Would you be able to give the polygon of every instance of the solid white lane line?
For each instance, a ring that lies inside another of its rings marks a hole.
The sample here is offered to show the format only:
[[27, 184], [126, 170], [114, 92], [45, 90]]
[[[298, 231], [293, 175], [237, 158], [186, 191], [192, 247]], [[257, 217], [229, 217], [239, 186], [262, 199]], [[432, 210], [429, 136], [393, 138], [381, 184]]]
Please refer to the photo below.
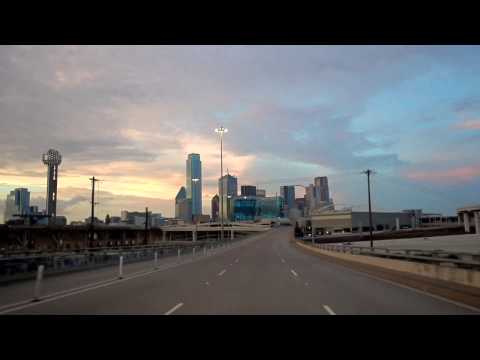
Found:
[[324, 309], [330, 314], [328, 315], [336, 315], [334, 311], [327, 305], [323, 305]]
[[218, 275], [218, 276], [222, 276], [226, 271], [225, 269], [221, 271]]
[[291, 268], [291, 272], [294, 276], [298, 277], [298, 274], [292, 269]]
[[183, 303], [179, 303], [163, 315], [169, 315], [171, 314], [178, 309], [183, 306]]

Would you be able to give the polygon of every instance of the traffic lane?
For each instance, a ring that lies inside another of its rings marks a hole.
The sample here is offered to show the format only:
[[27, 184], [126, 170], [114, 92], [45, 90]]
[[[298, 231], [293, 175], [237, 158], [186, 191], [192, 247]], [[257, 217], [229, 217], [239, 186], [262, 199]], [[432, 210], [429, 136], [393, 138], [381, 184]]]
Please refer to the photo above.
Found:
[[[56, 300], [38, 304], [15, 312], [15, 313], [30, 314], [163, 314], [173, 306], [181, 302], [186, 305], [190, 302], [195, 302], [198, 294], [202, 293], [207, 286], [205, 282], [211, 282], [220, 271], [241, 256], [242, 249], [250, 244], [243, 244], [240, 246], [226, 250], [218, 250], [215, 255], [176, 267], [133, 279], [120, 282], [104, 287]], [[249, 240], [247, 241], [257, 241], [258, 239]]]
[[307, 306], [307, 295], [308, 289], [279, 261], [277, 256], [272, 250], [272, 243], [276, 241], [279, 231], [272, 231], [264, 241], [257, 242], [246, 248], [241, 256], [240, 266], [235, 266], [228, 270], [221, 279], [208, 288], [207, 293], [202, 293], [201, 298], [206, 297], [207, 301], [202, 300], [186, 304], [179, 310], [178, 314], [282, 314], [328, 314], [321, 302], [316, 306]]
[[375, 279], [363, 273], [322, 259], [312, 254], [299, 250], [289, 239], [290, 235], [283, 233], [281, 241], [275, 243], [276, 251], [293, 267], [298, 270], [299, 275], [308, 282], [311, 290], [311, 302], [322, 300], [329, 303], [335, 308], [337, 313], [346, 314], [474, 314], [475, 312], [453, 304], [381, 280]]

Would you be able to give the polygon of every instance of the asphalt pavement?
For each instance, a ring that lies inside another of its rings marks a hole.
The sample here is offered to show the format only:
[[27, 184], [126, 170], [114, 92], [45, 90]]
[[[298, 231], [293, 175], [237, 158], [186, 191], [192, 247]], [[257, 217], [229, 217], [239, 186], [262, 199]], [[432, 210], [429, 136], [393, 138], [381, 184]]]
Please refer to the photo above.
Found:
[[[26, 303], [0, 310], [0, 314], [161, 314], [172, 315], [195, 314], [257, 314], [304, 315], [386, 314], [473, 314], [473, 310], [408, 288], [374, 278], [356, 270], [328, 261], [298, 249], [291, 241], [292, 227], [280, 227], [239, 242], [225, 249], [217, 250], [206, 255], [201, 254], [184, 258], [182, 262], [171, 259], [156, 271], [141, 271], [131, 272], [123, 279], [106, 279], [94, 286], [83, 285], [79, 289], [55, 295], [35, 303]], [[68, 283], [68, 276], [82, 277], [81, 273], [59, 276], [57, 282]], [[19, 284], [1, 290], [13, 294], [24, 285]]]

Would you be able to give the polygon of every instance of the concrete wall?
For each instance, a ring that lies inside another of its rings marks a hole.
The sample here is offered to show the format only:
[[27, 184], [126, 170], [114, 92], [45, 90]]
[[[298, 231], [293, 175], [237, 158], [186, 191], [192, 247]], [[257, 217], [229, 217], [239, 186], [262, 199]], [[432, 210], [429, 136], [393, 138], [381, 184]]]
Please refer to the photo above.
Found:
[[387, 259], [364, 255], [357, 255], [324, 250], [297, 242], [299, 246], [324, 255], [345, 260], [371, 265], [398, 271], [427, 277], [461, 284], [474, 287], [480, 287], [480, 271], [470, 270], [444, 266], [392, 259]]

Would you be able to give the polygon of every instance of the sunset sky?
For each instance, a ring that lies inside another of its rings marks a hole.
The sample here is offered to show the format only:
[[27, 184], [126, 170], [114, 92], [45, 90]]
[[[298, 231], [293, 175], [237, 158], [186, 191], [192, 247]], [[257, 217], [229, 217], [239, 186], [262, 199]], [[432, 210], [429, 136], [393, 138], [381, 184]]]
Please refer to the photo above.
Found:
[[66, 215], [69, 221], [89, 217], [90, 176], [94, 175], [102, 180], [98, 194], [98, 216], [119, 215], [121, 210], [142, 210], [146, 207], [167, 216], [174, 216], [174, 198], [180, 186], [185, 185], [185, 161], [189, 152], [200, 153], [203, 167], [203, 211], [210, 215], [210, 199], [216, 192], [220, 169], [219, 142], [213, 128], [223, 125], [230, 130], [225, 136], [224, 169], [238, 177], [239, 183], [258, 185], [272, 195], [283, 185], [312, 183], [315, 176], [328, 176], [334, 202], [362, 209], [367, 204], [366, 177], [361, 171], [371, 167], [376, 172], [372, 180], [373, 207], [379, 210], [421, 209], [453, 215], [457, 207], [480, 202], [480, 47], [476, 46], [0, 46], [0, 221], [3, 217], [5, 195], [16, 187], [26, 187], [31, 191], [32, 203], [45, 208], [46, 170], [40, 156], [50, 148], [58, 149], [64, 157], [59, 170], [58, 215]]

